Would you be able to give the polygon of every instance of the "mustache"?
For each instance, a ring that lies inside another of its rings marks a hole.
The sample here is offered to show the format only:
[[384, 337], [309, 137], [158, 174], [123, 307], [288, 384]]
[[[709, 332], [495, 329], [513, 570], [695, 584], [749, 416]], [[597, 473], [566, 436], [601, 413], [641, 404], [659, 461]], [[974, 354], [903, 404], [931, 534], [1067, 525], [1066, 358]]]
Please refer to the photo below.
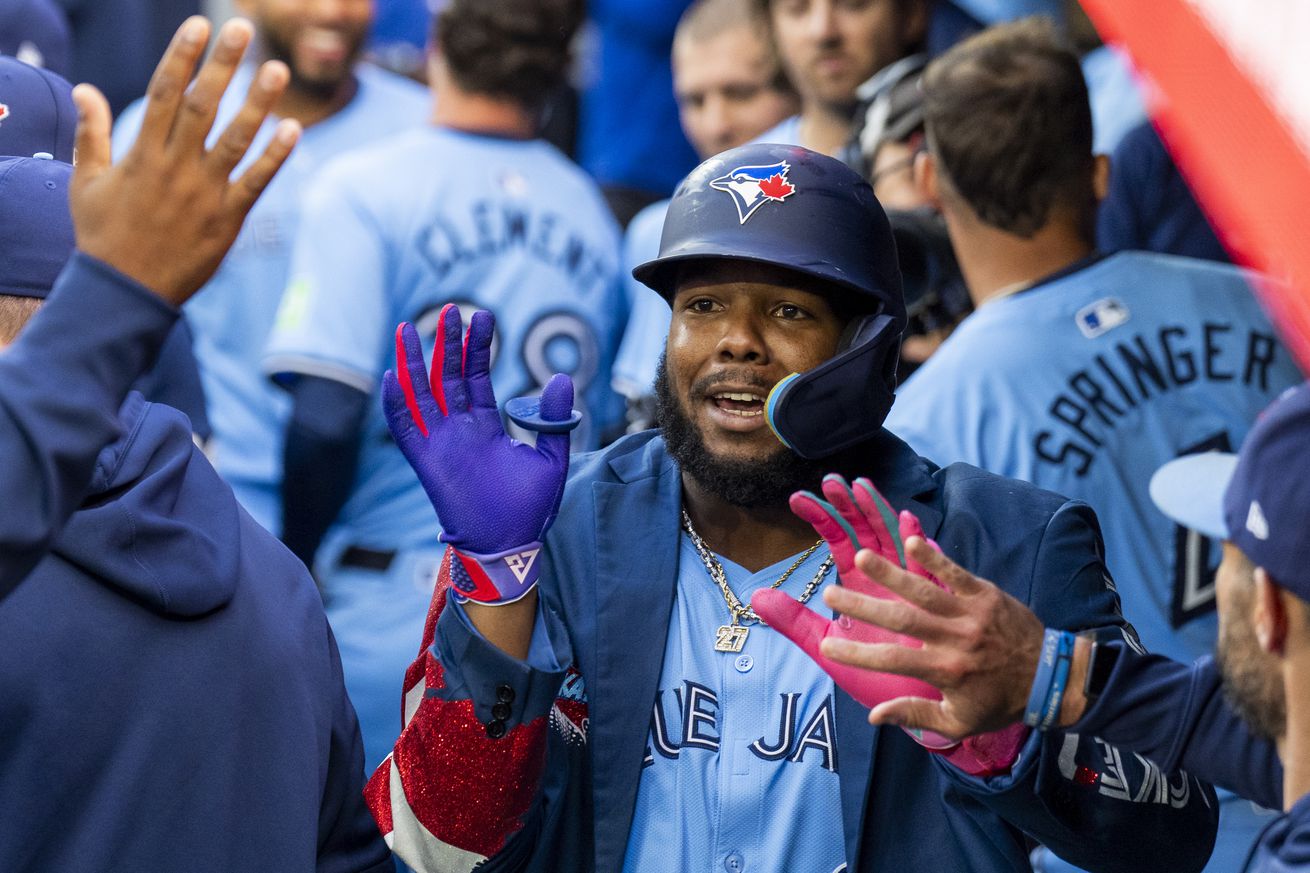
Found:
[[691, 398], [701, 398], [709, 396], [721, 388], [729, 386], [738, 387], [746, 387], [759, 390], [767, 396], [777, 382], [771, 382], [762, 378], [756, 373], [743, 369], [738, 371], [730, 370], [721, 371], [705, 376], [693, 383], [690, 389]]

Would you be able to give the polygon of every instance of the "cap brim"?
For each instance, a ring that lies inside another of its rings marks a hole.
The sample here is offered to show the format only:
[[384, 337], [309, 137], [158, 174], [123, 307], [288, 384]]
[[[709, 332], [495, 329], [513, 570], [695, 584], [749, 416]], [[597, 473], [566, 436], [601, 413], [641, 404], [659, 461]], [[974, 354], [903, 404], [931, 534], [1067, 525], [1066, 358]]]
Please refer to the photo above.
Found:
[[1213, 539], [1228, 539], [1228, 533], [1223, 511], [1223, 496], [1236, 467], [1238, 456], [1232, 453], [1207, 452], [1178, 458], [1167, 463], [1156, 471], [1149, 484], [1149, 492], [1153, 501], [1164, 514], [1184, 527], [1195, 530]]
[[671, 253], [637, 265], [631, 272], [633, 277], [654, 290], [671, 303], [677, 292], [677, 267], [684, 263], [709, 260], [724, 260], [757, 263], [789, 270], [835, 284], [859, 294], [875, 294], [838, 267], [826, 262], [814, 260], [809, 252], [788, 251], [775, 246], [766, 255], [719, 245], [714, 239], [706, 242], [685, 245]]

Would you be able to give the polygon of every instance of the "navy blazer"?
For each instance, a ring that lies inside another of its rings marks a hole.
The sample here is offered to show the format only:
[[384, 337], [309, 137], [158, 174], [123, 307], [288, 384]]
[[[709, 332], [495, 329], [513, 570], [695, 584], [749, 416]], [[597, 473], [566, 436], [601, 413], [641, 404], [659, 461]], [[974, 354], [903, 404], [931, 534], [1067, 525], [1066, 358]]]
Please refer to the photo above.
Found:
[[[620, 871], [628, 838], [678, 573], [680, 474], [657, 432], [630, 436], [599, 452], [575, 458], [560, 512], [543, 549], [540, 615], [530, 663], [513, 661], [480, 638], [453, 608], [440, 616], [434, 653], [443, 664], [447, 686], [440, 696], [472, 698], [478, 718], [488, 720], [497, 685], [508, 683], [517, 690], [508, 728], [544, 715], [568, 665], [580, 670], [590, 710], [586, 743], [568, 743], [552, 730], [543, 784], [525, 823], [486, 869]], [[1034, 838], [1088, 871], [1199, 871], [1209, 856], [1218, 820], [1213, 790], [1182, 772], [1167, 774], [1090, 737], [1055, 732], [1031, 737], [1009, 775], [982, 780], [969, 777], [922, 749], [899, 729], [881, 730], [867, 724], [867, 709], [841, 691], [835, 695], [844, 829], [849, 870], [1029, 871], [1028, 853]], [[961, 464], [940, 470], [885, 430], [871, 443], [866, 474], [895, 508], [911, 510], [948, 556], [1028, 604], [1046, 625], [1075, 630], [1098, 628], [1136, 643], [1103, 562], [1099, 528], [1090, 506]]]

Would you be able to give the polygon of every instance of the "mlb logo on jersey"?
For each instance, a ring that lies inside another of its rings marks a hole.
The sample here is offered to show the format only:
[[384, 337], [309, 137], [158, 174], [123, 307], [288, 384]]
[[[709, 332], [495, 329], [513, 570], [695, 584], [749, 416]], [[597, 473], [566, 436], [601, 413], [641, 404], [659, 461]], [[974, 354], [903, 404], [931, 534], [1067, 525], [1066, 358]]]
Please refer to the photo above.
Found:
[[766, 201], [782, 201], [796, 191], [787, 178], [789, 164], [783, 160], [774, 164], [762, 166], [741, 166], [710, 182], [710, 186], [731, 196], [738, 210], [740, 223], [744, 224]]
[[10, 113], [9, 107], [5, 103], [0, 103], [0, 122], [2, 122], [9, 117]]
[[1103, 335], [1110, 330], [1127, 322], [1130, 316], [1129, 310], [1123, 302], [1115, 298], [1103, 298], [1092, 303], [1078, 311], [1075, 316], [1076, 323], [1084, 336], [1090, 339]]

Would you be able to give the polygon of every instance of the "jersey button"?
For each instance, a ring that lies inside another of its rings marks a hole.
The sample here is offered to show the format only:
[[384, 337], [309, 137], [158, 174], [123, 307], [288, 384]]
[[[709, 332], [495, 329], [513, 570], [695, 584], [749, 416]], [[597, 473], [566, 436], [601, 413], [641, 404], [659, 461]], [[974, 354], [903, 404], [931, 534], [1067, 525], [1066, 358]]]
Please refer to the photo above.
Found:
[[740, 853], [734, 851], [728, 854], [724, 860], [724, 869], [730, 873], [741, 873], [745, 870], [744, 859]]
[[515, 691], [509, 684], [499, 684], [496, 689], [497, 702], [509, 704], [514, 702], [515, 696]]
[[747, 654], [741, 654], [736, 659], [734, 663], [735, 669], [741, 673], [748, 673], [753, 667], [753, 659], [751, 655]]
[[507, 720], [511, 714], [511, 708], [509, 704], [505, 703], [496, 703], [491, 708], [491, 713], [494, 719], [500, 721]]
[[499, 739], [505, 736], [507, 730], [504, 721], [498, 720], [494, 720], [486, 724], [486, 733], [489, 738], [494, 739]]

